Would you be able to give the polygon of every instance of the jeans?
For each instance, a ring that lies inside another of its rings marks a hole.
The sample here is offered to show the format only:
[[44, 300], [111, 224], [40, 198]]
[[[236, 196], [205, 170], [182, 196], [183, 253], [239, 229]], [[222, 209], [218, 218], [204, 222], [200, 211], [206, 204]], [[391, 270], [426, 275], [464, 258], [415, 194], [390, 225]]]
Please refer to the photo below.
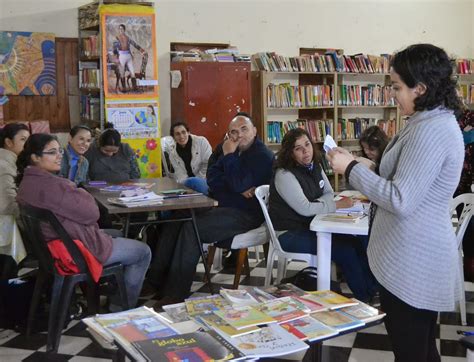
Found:
[[380, 293], [381, 309], [387, 314], [384, 320], [388, 335], [392, 344], [396, 362], [439, 362], [441, 359], [436, 345], [437, 321], [438, 312], [416, 308], [407, 304], [381, 286]]
[[[146, 272], [149, 266], [151, 258], [151, 251], [147, 244], [140, 242], [136, 240], [119, 237], [112, 238], [113, 245], [112, 252], [105, 265], [105, 266], [119, 262], [124, 266], [124, 276], [129, 305], [130, 309], [136, 306]], [[120, 305], [120, 299], [117, 291], [117, 294], [111, 297], [111, 304], [116, 305]]]
[[[373, 297], [377, 290], [377, 283], [369, 268], [366, 251], [368, 242], [368, 237], [357, 237], [352, 235], [332, 234], [332, 246], [331, 250], [332, 260], [341, 268], [349, 287], [356, 298], [364, 302], [368, 301]], [[287, 252], [317, 254], [317, 237], [315, 231], [303, 230], [290, 230], [281, 235], [279, 239], [282, 249]]]
[[[149, 282], [158, 288], [161, 296], [169, 296], [179, 299], [185, 299], [189, 294], [199, 259], [201, 255], [197, 242], [195, 233], [191, 221], [166, 223], [161, 230], [158, 244], [148, 276]], [[223, 207], [216, 207], [196, 215], [196, 219], [199, 235], [202, 243], [213, 243], [231, 238], [237, 235], [259, 227], [263, 221], [263, 216], [240, 209]]]
[[205, 179], [198, 177], [190, 177], [186, 179], [185, 179], [183, 183], [183, 185], [207, 196], [209, 191], [209, 190], [206, 179]]

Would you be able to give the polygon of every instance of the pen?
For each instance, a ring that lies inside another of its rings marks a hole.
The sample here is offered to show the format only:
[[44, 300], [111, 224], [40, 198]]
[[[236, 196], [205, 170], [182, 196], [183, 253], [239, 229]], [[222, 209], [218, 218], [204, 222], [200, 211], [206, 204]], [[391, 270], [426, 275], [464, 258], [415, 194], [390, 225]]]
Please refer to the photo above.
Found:
[[474, 331], [467, 331], [457, 330], [457, 334], [460, 334], [466, 336], [470, 336], [474, 335]]

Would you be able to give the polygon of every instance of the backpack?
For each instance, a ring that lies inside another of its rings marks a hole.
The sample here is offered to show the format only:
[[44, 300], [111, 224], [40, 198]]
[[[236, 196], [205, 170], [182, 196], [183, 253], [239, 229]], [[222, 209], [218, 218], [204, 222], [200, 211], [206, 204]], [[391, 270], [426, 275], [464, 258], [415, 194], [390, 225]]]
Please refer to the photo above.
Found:
[[[286, 278], [281, 280], [281, 284], [290, 283], [306, 291], [317, 291], [317, 267], [306, 267], [293, 276]], [[341, 290], [339, 282], [331, 281], [330, 289], [338, 293], [341, 293]]]

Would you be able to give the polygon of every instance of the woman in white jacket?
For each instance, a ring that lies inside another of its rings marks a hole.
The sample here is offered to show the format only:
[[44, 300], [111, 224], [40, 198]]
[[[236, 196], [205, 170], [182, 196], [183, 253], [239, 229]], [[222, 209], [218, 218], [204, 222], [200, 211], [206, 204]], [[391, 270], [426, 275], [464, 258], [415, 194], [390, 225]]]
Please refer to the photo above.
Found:
[[190, 134], [188, 125], [183, 122], [178, 122], [171, 125], [170, 136], [162, 138], [162, 146], [169, 169], [169, 176], [186, 186], [207, 195], [208, 191], [206, 176], [208, 160], [212, 152], [211, 146], [205, 137]]

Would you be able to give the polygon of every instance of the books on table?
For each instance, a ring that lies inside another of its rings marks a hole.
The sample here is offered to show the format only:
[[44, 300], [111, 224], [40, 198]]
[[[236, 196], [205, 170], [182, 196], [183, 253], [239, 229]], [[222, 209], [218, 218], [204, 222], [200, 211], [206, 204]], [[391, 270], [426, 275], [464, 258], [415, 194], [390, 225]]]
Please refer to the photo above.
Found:
[[225, 298], [230, 304], [235, 305], [255, 305], [260, 302], [247, 290], [243, 289], [229, 289], [221, 288], [220, 292], [221, 296]]
[[289, 296], [290, 297], [301, 296], [305, 294], [306, 293], [305, 291], [290, 283], [284, 283], [286, 284], [281, 284], [264, 288], [262, 290], [267, 293], [270, 294], [276, 298], [285, 297]]
[[263, 313], [252, 307], [248, 306], [234, 306], [224, 310], [215, 310], [214, 313], [226, 321], [230, 325], [238, 330], [258, 325], [272, 323], [277, 321], [275, 319]]
[[311, 314], [311, 317], [321, 322], [327, 326], [335, 329], [340, 332], [359, 327], [364, 325], [365, 323], [355, 318], [337, 310], [329, 310]]
[[142, 207], [147, 206], [158, 205], [163, 203], [163, 197], [152, 192], [148, 192], [143, 194], [135, 196], [123, 197], [118, 197], [108, 198], [107, 201], [112, 204], [124, 207]]
[[321, 218], [321, 220], [326, 221], [345, 223], [353, 224], [356, 223], [361, 222], [359, 221], [367, 215], [363, 212], [356, 212], [342, 213], [334, 212], [336, 213], [332, 213], [324, 214]]
[[329, 290], [324, 290], [322, 291], [312, 291], [307, 293], [307, 296], [313, 298], [311, 299], [315, 301], [330, 309], [336, 309], [354, 305], [356, 305], [358, 302], [341, 295], [333, 291]]
[[214, 313], [209, 314], [205, 314], [194, 317], [197, 319], [208, 328], [215, 329], [218, 333], [223, 334], [230, 337], [234, 337], [254, 332], [259, 330], [259, 327], [255, 326], [250, 327], [241, 329], [237, 329], [233, 327], [222, 318]]
[[350, 316], [360, 320], [366, 323], [372, 322], [383, 318], [386, 314], [377, 309], [354, 298], [351, 299], [359, 304], [342, 308], [338, 311], [348, 314]]
[[218, 295], [210, 295], [210, 296], [191, 298], [186, 299], [185, 303], [188, 314], [192, 317], [196, 315], [211, 313], [214, 311], [220, 310], [226, 308], [229, 304], [222, 296]]
[[169, 316], [169, 322], [172, 323], [178, 323], [188, 321], [190, 320], [190, 316], [187, 312], [186, 306], [184, 302], [181, 303], [166, 305], [162, 307], [168, 318]]
[[133, 345], [144, 358], [147, 361], [191, 361], [196, 362], [203, 361], [213, 361], [236, 360], [242, 359], [244, 355], [230, 343], [213, 331], [203, 331], [156, 339], [134, 342]]
[[295, 302], [292, 298], [288, 297], [281, 298], [265, 302], [255, 306], [255, 309], [274, 319], [279, 323], [288, 321], [300, 318], [306, 316], [306, 312], [303, 311], [298, 303]]
[[331, 328], [311, 317], [307, 316], [302, 318], [282, 323], [280, 325], [289, 332], [296, 336], [298, 338], [302, 340], [315, 341], [333, 336], [339, 333], [336, 329]]

